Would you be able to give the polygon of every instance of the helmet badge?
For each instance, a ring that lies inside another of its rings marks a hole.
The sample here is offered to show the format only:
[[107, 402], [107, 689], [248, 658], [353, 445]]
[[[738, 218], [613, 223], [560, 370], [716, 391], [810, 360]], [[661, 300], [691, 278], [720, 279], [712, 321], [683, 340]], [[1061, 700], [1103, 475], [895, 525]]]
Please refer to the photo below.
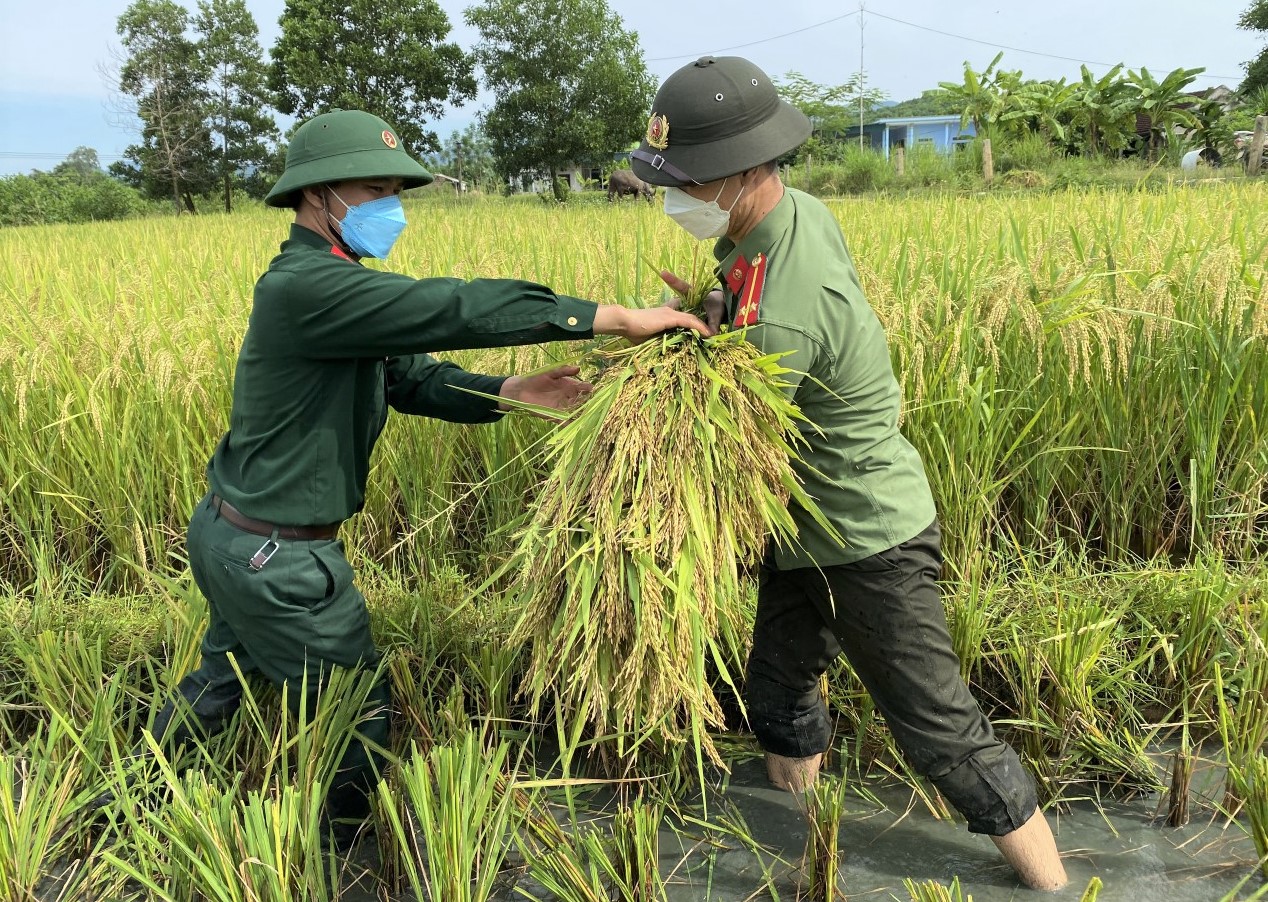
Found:
[[663, 114], [654, 114], [649, 118], [646, 135], [646, 141], [649, 146], [658, 150], [665, 150], [669, 145], [669, 125], [667, 117]]
[[381, 136], [384, 144], [391, 149], [396, 149], [398, 145], [398, 142], [394, 134], [388, 130], [384, 130]]

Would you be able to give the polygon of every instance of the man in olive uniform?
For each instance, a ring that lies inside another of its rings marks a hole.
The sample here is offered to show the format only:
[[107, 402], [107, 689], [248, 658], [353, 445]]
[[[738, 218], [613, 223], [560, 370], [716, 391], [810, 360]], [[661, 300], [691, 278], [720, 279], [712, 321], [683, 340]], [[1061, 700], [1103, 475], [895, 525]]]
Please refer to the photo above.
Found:
[[[883, 329], [865, 297], [836, 219], [817, 199], [782, 185], [774, 161], [802, 144], [812, 131], [806, 116], [779, 97], [766, 74], [745, 59], [704, 57], [670, 75], [656, 96], [645, 140], [634, 154], [633, 171], [648, 183], [666, 187], [665, 212], [698, 239], [714, 239], [720, 285], [706, 303], [707, 319], [747, 330], [747, 338], [767, 353], [788, 352], [790, 395], [813, 424], [803, 429], [804, 461], [797, 472], [837, 536], [800, 509], [791, 511], [799, 527], [799, 547], [774, 547], [762, 569], [754, 634], [745, 685], [746, 708], [775, 784], [797, 791], [812, 783], [831, 739], [831, 722], [818, 686], [820, 676], [843, 651], [871, 694], [903, 753], [967, 819], [970, 831], [989, 834], [1028, 886], [1053, 890], [1067, 881], [1051, 832], [1038, 806], [1034, 783], [1011, 748], [999, 741], [959, 674], [940, 597], [940, 540], [934, 504], [920, 457], [897, 428], [901, 391], [894, 375]], [[668, 271], [664, 281], [684, 295], [691, 287]]]
[[[700, 320], [672, 310], [630, 310], [557, 294], [545, 286], [509, 279], [412, 278], [360, 266], [361, 257], [385, 257], [406, 222], [398, 193], [431, 182], [433, 177], [404, 151], [394, 129], [376, 115], [344, 109], [317, 116], [300, 126], [290, 143], [284, 172], [265, 202], [296, 211], [290, 235], [256, 285], [251, 318], [237, 360], [230, 425], [206, 467], [210, 490], [192, 515], [188, 533], [189, 566], [211, 609], [200, 663], [177, 687], [194, 717], [182, 718], [170, 702], [156, 716], [152, 733], [169, 744], [188, 738], [191, 727], [213, 732], [237, 709], [243, 689], [230, 663], [289, 688], [288, 699], [297, 705], [303, 680], [319, 681], [331, 668], [373, 665], [380, 657], [371, 637], [366, 607], [337, 534], [341, 523], [363, 507], [371, 454], [389, 410], [477, 424], [499, 419], [499, 402], [469, 394], [465, 389], [551, 407], [568, 407], [589, 389], [568, 366], [530, 377], [477, 375], [427, 355], [432, 351], [509, 346], [614, 334], [636, 341], [677, 326], [706, 331]], [[368, 795], [382, 764], [365, 744], [352, 742], [326, 802], [331, 818], [360, 819], [368, 815]], [[376, 685], [361, 732], [372, 744], [387, 747], [391, 698], [387, 682]]]

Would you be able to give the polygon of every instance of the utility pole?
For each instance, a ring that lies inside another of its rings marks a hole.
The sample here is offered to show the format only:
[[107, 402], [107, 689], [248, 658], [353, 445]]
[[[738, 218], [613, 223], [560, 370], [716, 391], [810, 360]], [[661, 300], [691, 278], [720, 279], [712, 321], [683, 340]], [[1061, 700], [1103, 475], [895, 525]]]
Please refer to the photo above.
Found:
[[860, 149], [864, 148], [864, 88], [865, 84], [864, 63], [864, 31], [865, 23], [864, 19], [865, 5], [864, 0], [859, 1], [860, 57], [858, 90], [859, 96], [859, 126], [860, 130], [859, 139]]

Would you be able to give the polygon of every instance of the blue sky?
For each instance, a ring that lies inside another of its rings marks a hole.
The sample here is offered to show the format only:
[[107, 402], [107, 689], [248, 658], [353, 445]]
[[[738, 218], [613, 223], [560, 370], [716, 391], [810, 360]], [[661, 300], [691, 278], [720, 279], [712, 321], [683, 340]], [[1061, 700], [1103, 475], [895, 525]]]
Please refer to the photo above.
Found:
[[[966, 59], [980, 70], [1004, 46], [1004, 65], [1039, 78], [1078, 77], [1080, 59], [1100, 74], [1117, 61], [1158, 74], [1179, 67], [1205, 66], [1208, 73], [1195, 86], [1237, 85], [1245, 62], [1263, 46], [1260, 36], [1235, 29], [1236, 19], [1251, 0], [1216, 0], [1198, 5], [1139, 0], [1064, 0], [1058, 4], [994, 0], [868, 0], [862, 15], [862, 61], [868, 83], [887, 92], [892, 100], [906, 99], [944, 80], [958, 80]], [[49, 0], [24, 6], [19, 16], [10, 0], [0, 69], [0, 175], [50, 168], [78, 146], [94, 147], [106, 165], [137, 139], [126, 117], [118, 115], [108, 74], [119, 51], [115, 24], [129, 0]], [[610, 7], [639, 35], [651, 73], [662, 79], [700, 54], [729, 52], [748, 57], [776, 78], [794, 69], [819, 83], [838, 84], [860, 69], [859, 2], [831, 3], [813, 0], [731, 0], [726, 5], [675, 0], [609, 0]], [[266, 52], [276, 38], [284, 0], [248, 0]], [[461, 20], [469, 1], [440, 0], [454, 27], [452, 39], [469, 49], [477, 37]], [[488, 98], [482, 97], [432, 124], [441, 136], [470, 123]]]

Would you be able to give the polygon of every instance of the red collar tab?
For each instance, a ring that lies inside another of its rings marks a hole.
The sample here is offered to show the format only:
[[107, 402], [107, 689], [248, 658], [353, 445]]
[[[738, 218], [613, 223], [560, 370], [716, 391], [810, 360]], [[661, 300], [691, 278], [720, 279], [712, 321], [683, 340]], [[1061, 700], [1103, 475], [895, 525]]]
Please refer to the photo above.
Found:
[[743, 255], [739, 255], [725, 276], [727, 284], [733, 294], [739, 294], [742, 287], [751, 269], [750, 265]]
[[[758, 317], [764, 282], [767, 258], [762, 254], [758, 254], [748, 266], [747, 278], [743, 281], [743, 291], [738, 293], [737, 314], [732, 326], [739, 328], [755, 325], [758, 321]], [[728, 284], [732, 274], [738, 269], [738, 263], [728, 275]]]
[[353, 262], [351, 257], [335, 244], [330, 247], [330, 252], [334, 255]]

